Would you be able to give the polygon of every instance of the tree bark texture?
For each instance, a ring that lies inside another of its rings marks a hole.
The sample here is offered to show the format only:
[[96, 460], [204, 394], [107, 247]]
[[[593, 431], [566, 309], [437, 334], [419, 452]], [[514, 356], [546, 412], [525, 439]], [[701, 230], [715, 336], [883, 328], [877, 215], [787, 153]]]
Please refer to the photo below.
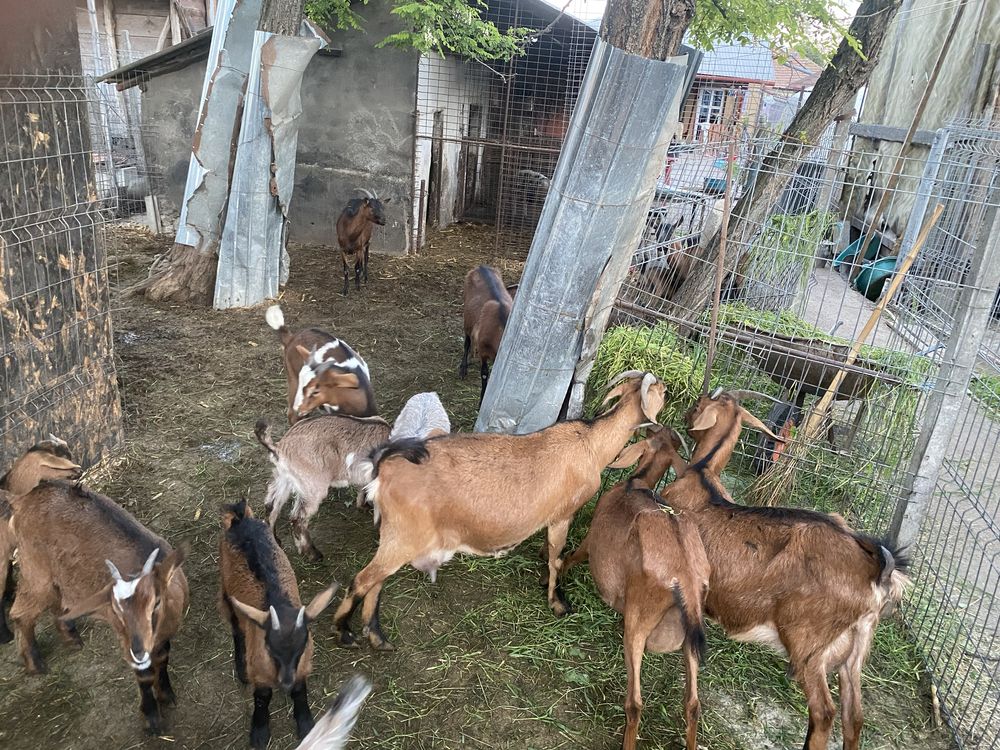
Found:
[[298, 34], [304, 11], [304, 0], [265, 0], [262, 15], [260, 30], [288, 36], [294, 36]]
[[[900, 0], [863, 0], [850, 27], [850, 32], [860, 43], [865, 57], [860, 56], [846, 41], [842, 41], [836, 53], [817, 81], [812, 93], [786, 129], [781, 143], [764, 158], [752, 188], [737, 201], [730, 220], [729, 236], [733, 238], [752, 237], [768, 218], [782, 191], [795, 172], [799, 158], [816, 143], [832, 120], [851, 113], [857, 93], [867, 82], [876, 64], [890, 25], [900, 5]], [[683, 321], [693, 321], [701, 314], [712, 295], [721, 238], [716, 234], [704, 253], [704, 262], [697, 263], [673, 300], [670, 313]], [[741, 252], [729, 252], [725, 260], [725, 273], [729, 274], [739, 265]]]
[[603, 40], [627, 52], [651, 59], [664, 60], [678, 53], [683, 37], [693, 18], [695, 10], [694, 0], [610, 0], [607, 5], [600, 32]]

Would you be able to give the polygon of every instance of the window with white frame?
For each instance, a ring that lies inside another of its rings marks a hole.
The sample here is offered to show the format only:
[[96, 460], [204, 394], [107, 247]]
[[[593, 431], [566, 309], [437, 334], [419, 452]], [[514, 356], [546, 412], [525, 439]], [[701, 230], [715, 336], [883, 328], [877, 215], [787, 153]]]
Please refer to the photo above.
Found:
[[718, 87], [704, 87], [699, 90], [699, 95], [695, 126], [695, 139], [700, 142], [705, 139], [711, 126], [722, 122], [727, 89]]

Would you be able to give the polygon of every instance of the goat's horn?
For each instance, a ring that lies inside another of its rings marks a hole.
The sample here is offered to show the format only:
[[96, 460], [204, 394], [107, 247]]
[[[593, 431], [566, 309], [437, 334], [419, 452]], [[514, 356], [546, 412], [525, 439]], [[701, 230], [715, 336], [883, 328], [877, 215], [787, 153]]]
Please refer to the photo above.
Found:
[[159, 552], [158, 547], [152, 551], [147, 559], [144, 564], [141, 575], [147, 575], [151, 572], [156, 561], [157, 556]]
[[302, 628], [304, 625], [304, 620], [306, 609], [304, 606], [300, 608], [296, 621], [296, 628]]
[[738, 402], [747, 399], [763, 399], [770, 400], [776, 403], [780, 403], [781, 400], [765, 393], [751, 390], [734, 390], [727, 393]]
[[112, 561], [106, 559], [105, 562], [114, 581], [121, 581], [122, 577], [119, 571]]
[[690, 449], [685, 440], [681, 432], [677, 430], [673, 430], [673, 432], [678, 438], [685, 453], [690, 456], [691, 454]]
[[376, 197], [370, 192], [364, 188], [356, 188], [355, 191], [361, 193], [363, 193], [366, 197], [370, 199], [374, 199]]
[[717, 388], [713, 390], [709, 396], [711, 400], [716, 400], [723, 390], [721, 387], [717, 387]]
[[642, 378], [646, 373], [636, 370], [629, 370], [621, 373], [611, 380], [606, 387], [609, 389], [615, 386], [626, 379], [631, 378]]
[[276, 631], [280, 630], [280, 622], [276, 611], [273, 605], [269, 607], [270, 616], [271, 618], [272, 628]]

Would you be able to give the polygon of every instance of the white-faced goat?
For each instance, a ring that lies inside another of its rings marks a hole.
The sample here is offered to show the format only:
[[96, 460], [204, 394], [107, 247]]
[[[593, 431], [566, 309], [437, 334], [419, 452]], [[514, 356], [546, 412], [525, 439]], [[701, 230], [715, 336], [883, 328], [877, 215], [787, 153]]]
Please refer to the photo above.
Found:
[[369, 251], [371, 236], [375, 225], [385, 226], [386, 222], [383, 204], [389, 203], [390, 199], [381, 200], [373, 193], [364, 189], [358, 189], [354, 192], [362, 193], [363, 197], [351, 199], [341, 213], [336, 224], [337, 237], [342, 259], [344, 278], [343, 295], [347, 296], [349, 288], [348, 265], [352, 265], [354, 269], [356, 289], [360, 291], [360, 282], [362, 275], [367, 285], [368, 279]]
[[464, 289], [464, 350], [459, 370], [460, 377], [464, 379], [467, 374], [470, 349], [474, 347], [480, 359], [481, 385], [480, 404], [484, 395], [489, 375], [490, 364], [495, 360], [513, 304], [513, 299], [504, 284], [499, 271], [493, 267], [482, 265], [466, 273]]
[[703, 615], [710, 571], [706, 553], [694, 521], [669, 507], [669, 493], [659, 496], [654, 489], [670, 465], [683, 472], [685, 464], [675, 459], [681, 438], [673, 431], [656, 425], [646, 439], [626, 447], [610, 467], [621, 468], [640, 462], [634, 474], [602, 495], [596, 506], [590, 528], [580, 547], [564, 561], [562, 575], [578, 562], [588, 560], [591, 572], [603, 600], [624, 616], [624, 647], [628, 683], [625, 709], [627, 720], [623, 744], [624, 750], [635, 750], [642, 705], [640, 672], [644, 651], [663, 653], [683, 648], [686, 677], [685, 709], [687, 750], [697, 750], [697, 728], [700, 711], [697, 683], [699, 661], [705, 646]]
[[[81, 467], [74, 463], [67, 444], [63, 441], [50, 434], [49, 438], [36, 444], [14, 462], [11, 468], [0, 480], [0, 585], [2, 592], [0, 599], [0, 643], [7, 643], [14, 639], [8, 625], [5, 611], [13, 602], [15, 590], [12, 561], [17, 544], [10, 522], [12, 512], [11, 501], [14, 497], [26, 494], [36, 487], [42, 480], [73, 480], [81, 476]], [[74, 624], [68, 621], [63, 628], [64, 636], [75, 642], [79, 640]]]
[[300, 418], [319, 408], [331, 413], [335, 412], [360, 417], [374, 416], [377, 411], [368, 365], [347, 343], [318, 328], [306, 328], [294, 333], [287, 327], [280, 306], [272, 305], [266, 312], [266, 320], [269, 326], [278, 332], [283, 349], [283, 359], [287, 379], [289, 424], [293, 424]]
[[572, 420], [524, 436], [489, 433], [455, 434], [423, 441], [404, 440], [388, 444], [372, 455], [376, 476], [366, 489], [380, 519], [380, 541], [375, 557], [355, 578], [336, 613], [335, 622], [343, 646], [355, 642], [347, 623], [363, 598], [362, 620], [371, 645], [378, 649], [390, 648], [379, 626], [378, 605], [383, 581], [407, 563], [435, 578], [437, 569], [459, 552], [483, 556], [504, 554], [544, 527], [548, 533], [548, 603], [558, 615], [568, 611], [556, 589], [559, 560], [573, 515], [599, 488], [602, 470], [613, 461], [639, 425], [655, 421], [664, 401], [664, 384], [651, 373], [625, 372], [614, 381], [604, 403], [617, 398], [616, 403], [593, 421]]
[[380, 417], [359, 418], [336, 415], [323, 415], [300, 421], [291, 426], [276, 444], [272, 441], [269, 424], [264, 420], [259, 420], [254, 430], [258, 440], [268, 451], [275, 468], [266, 496], [265, 507], [270, 528], [274, 532], [282, 509], [293, 492], [297, 496], [290, 515], [293, 536], [298, 551], [309, 560], [317, 561], [324, 557], [312, 542], [308, 528], [310, 519], [315, 515], [330, 489], [363, 485], [364, 479], [354, 467], [355, 460], [368, 456], [370, 452], [387, 441], [390, 431], [390, 425]]
[[359, 675], [355, 675], [346, 681], [324, 715], [318, 720], [313, 728], [295, 750], [342, 750], [346, 745], [355, 724], [364, 701], [371, 690], [371, 682]]
[[140, 706], [150, 732], [161, 733], [160, 706], [175, 701], [167, 670], [172, 639], [181, 625], [188, 603], [188, 585], [181, 567], [184, 555], [142, 525], [131, 514], [106, 497], [64, 481], [42, 481], [33, 491], [12, 499], [12, 523], [18, 544], [20, 567], [17, 595], [11, 613], [26, 669], [35, 674], [46, 670], [35, 639], [35, 625], [40, 615], [48, 609], [61, 614], [61, 620], [72, 620], [89, 614], [109, 622], [118, 637], [126, 661], [135, 673], [141, 696]]
[[744, 392], [718, 393], [701, 397], [686, 415], [689, 433], [697, 443], [688, 469], [664, 493], [668, 502], [697, 523], [712, 567], [706, 612], [721, 624], [731, 639], [763, 643], [788, 656], [792, 673], [806, 694], [809, 716], [805, 750], [826, 750], [836, 711], [827, 682], [828, 672], [839, 672], [844, 750], [857, 750], [863, 721], [860, 677], [879, 619], [900, 601], [908, 581], [905, 562], [891, 545], [851, 530], [840, 516], [793, 508], [747, 507], [733, 503], [719, 477], [729, 460], [744, 423], [778, 440], [761, 421], [739, 405]]
[[266, 525], [254, 517], [246, 501], [224, 508], [219, 560], [221, 577], [219, 608], [225, 622], [231, 627], [234, 644], [235, 673], [240, 682], [253, 687], [254, 709], [251, 722], [250, 743], [253, 748], [266, 748], [270, 738], [269, 708], [273, 689], [280, 688], [291, 695], [298, 739], [304, 739], [314, 724], [308, 700], [306, 680], [312, 669], [313, 642], [308, 627], [331, 601], [337, 589], [336, 583], [315, 596], [307, 606], [302, 605], [294, 572], [288, 560]]

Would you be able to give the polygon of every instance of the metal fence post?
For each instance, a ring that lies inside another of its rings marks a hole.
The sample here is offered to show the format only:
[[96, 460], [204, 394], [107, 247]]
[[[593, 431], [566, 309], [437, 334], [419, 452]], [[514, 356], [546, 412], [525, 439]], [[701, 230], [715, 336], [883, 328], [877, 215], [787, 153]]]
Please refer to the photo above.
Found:
[[936, 132], [921, 178], [916, 196], [897, 256], [897, 271], [918, 236], [926, 215], [931, 193], [936, 184], [943, 156], [949, 142], [949, 132], [945, 127]]
[[917, 540], [922, 522], [935, 489], [944, 458], [953, 435], [982, 342], [986, 333], [995, 296], [1000, 283], [1000, 220], [994, 196], [990, 198], [967, 277], [969, 283], [962, 291], [957, 307], [958, 311], [923, 419], [921, 433], [912, 456], [906, 479], [891, 522], [889, 537], [897, 546], [912, 547]]

